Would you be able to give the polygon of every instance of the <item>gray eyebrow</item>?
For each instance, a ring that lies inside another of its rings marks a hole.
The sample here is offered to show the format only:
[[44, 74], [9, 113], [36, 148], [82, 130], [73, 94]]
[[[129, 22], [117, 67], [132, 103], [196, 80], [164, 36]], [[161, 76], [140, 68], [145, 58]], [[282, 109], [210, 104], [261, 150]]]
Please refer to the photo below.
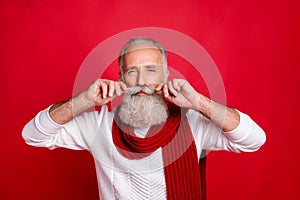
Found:
[[139, 67], [133, 66], [132, 66], [127, 69], [125, 70], [127, 71], [131, 69], [137, 69]]
[[[141, 66], [144, 67], [148, 69], [151, 68], [156, 68], [160, 65], [154, 64], [146, 64]], [[133, 69], [138, 69], [138, 67], [136, 66], [130, 66], [130, 67], [125, 70], [127, 71]]]
[[147, 65], [143, 65], [143, 67], [150, 68], [156, 68], [158, 66], [154, 64], [145, 64]]

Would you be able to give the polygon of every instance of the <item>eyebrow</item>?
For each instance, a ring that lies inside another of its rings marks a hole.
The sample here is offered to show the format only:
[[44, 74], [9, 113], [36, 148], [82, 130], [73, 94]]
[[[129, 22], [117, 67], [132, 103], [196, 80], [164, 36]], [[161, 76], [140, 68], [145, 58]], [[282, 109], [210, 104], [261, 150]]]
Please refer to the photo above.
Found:
[[[158, 70], [156, 69], [160, 66], [162, 66], [162, 64], [148, 63], [147, 65], [147, 63], [141, 66], [142, 67], [143, 67], [149, 70], [149, 69], [153, 69]], [[131, 66], [125, 69], [124, 73], [126, 73], [131, 70], [138, 70], [138, 67], [134, 65], [135, 66]]]
[[154, 64], [146, 64], [144, 65], [142, 66], [149, 69], [150, 68], [156, 68], [158, 66]]
[[[152, 64], [144, 64], [146, 65], [142, 65], [141, 67], [150, 68], [155, 68], [159, 66], [160, 65]], [[139, 67], [135, 66], [131, 66], [127, 68], [126, 71], [130, 70], [131, 69], [136, 69]]]

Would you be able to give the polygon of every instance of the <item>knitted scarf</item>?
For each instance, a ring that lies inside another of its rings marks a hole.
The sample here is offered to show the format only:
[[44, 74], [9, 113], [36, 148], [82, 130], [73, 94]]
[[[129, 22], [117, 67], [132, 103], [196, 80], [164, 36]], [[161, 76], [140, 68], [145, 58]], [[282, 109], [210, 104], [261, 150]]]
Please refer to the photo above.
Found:
[[145, 138], [140, 138], [135, 135], [133, 128], [121, 123], [117, 116], [119, 115], [116, 113], [112, 128], [113, 140], [119, 152], [128, 159], [141, 159], [149, 155], [162, 146], [162, 153], [167, 195], [167, 199], [194, 200], [202, 200], [201, 183], [200, 171], [198, 161], [196, 146], [185, 114], [181, 114], [181, 109], [176, 106], [169, 107], [169, 117], [164, 125], [151, 126]]

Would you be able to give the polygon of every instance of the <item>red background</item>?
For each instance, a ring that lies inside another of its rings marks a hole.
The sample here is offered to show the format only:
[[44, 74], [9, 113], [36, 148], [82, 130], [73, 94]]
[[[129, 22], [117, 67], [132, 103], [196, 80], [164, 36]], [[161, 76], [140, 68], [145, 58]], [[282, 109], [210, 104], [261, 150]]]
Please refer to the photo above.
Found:
[[239, 154], [224, 152], [213, 152], [208, 155], [207, 178], [209, 200], [224, 199], [242, 199], [246, 200], [259, 199], [299, 199], [300, 165], [298, 161], [299, 147], [298, 117], [300, 113], [298, 107], [300, 95], [296, 86], [299, 73], [299, 22], [299, 1], [286, 0], [224, 1], [220, 0], [202, 1], [140, 1], [136, 0], [126, 1], [100, 1], [92, 0], [80, 1], [69, 0], [63, 1], [55, 0], [39, 1], [35, 0], [21, 1], [0, 1], [1, 82], [0, 86], [1, 96], [1, 132], [0, 199], [98, 199], [98, 195], [95, 171], [92, 157], [87, 152], [62, 149], [51, 151], [26, 145], [21, 137], [21, 129], [37, 112], [51, 104], [71, 96], [76, 73], [84, 59], [95, 46], [111, 36], [128, 29], [151, 26], [169, 28], [183, 33], [191, 37], [203, 46], [211, 56], [219, 68], [225, 84], [228, 105], [235, 107], [248, 114], [264, 129], [267, 135], [267, 142], [258, 152]]

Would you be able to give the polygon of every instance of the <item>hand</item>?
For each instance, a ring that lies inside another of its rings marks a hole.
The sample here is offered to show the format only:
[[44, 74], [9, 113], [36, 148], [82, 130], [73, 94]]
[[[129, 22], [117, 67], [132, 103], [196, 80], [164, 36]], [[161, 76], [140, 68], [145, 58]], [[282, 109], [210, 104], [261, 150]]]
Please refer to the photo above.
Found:
[[92, 103], [96, 106], [103, 105], [111, 101], [118, 96], [122, 95], [123, 92], [124, 94], [127, 90], [127, 86], [122, 82], [118, 82], [110, 80], [104, 79], [97, 79], [92, 83], [86, 91], [84, 91], [85, 97], [88, 102]]
[[193, 87], [190, 84], [190, 83], [183, 79], [174, 79], [171, 81], [169, 81], [163, 85], [161, 85], [156, 89], [157, 91], [162, 90], [165, 99], [176, 105], [180, 107], [189, 108], [199, 111], [199, 102], [198, 100], [199, 98], [199, 93], [195, 91]]

